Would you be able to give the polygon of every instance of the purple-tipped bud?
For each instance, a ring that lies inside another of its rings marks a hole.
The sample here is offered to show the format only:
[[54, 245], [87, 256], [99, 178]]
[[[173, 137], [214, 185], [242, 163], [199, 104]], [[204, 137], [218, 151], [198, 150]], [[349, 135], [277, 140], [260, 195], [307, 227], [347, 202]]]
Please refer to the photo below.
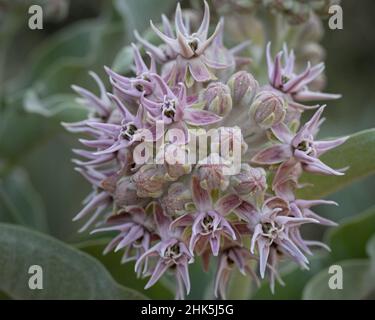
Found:
[[230, 181], [232, 189], [238, 194], [242, 196], [258, 194], [264, 192], [267, 188], [266, 173], [264, 169], [259, 167], [260, 168], [254, 168], [247, 164], [242, 164], [240, 173], [236, 175], [232, 176]]
[[268, 129], [282, 122], [285, 116], [286, 112], [286, 104], [284, 98], [279, 94], [273, 91], [268, 90], [264, 90], [259, 92], [255, 97], [253, 102], [250, 108], [250, 112], [253, 119], [258, 126], [263, 129]]
[[205, 109], [214, 113], [222, 117], [227, 116], [232, 109], [232, 100], [229, 87], [222, 83], [218, 82], [214, 82], [209, 85], [201, 94], [200, 100], [205, 103]]
[[248, 106], [251, 102], [255, 95], [258, 89], [259, 85], [255, 78], [249, 73], [244, 71], [240, 71], [231, 76], [227, 83], [228, 87], [229, 86], [232, 97], [233, 104], [235, 108], [239, 105], [242, 106]]
[[132, 179], [137, 189], [137, 195], [142, 198], [149, 197], [156, 198], [160, 197], [163, 193], [163, 187], [167, 180], [165, 176], [165, 170], [163, 166], [154, 165], [150, 164], [151, 165], [145, 165], [140, 168], [132, 177]]

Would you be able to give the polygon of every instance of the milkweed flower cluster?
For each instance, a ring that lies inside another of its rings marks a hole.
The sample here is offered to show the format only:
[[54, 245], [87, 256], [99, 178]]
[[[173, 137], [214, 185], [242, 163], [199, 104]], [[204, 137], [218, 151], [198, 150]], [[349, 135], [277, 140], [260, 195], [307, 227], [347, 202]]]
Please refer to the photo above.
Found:
[[[305, 224], [335, 225], [335, 223], [316, 214], [312, 207], [322, 204], [336, 204], [332, 201], [298, 199], [295, 190], [304, 186], [299, 181], [302, 173], [330, 175], [343, 175], [343, 170], [330, 167], [319, 159], [322, 154], [344, 143], [346, 139], [320, 140], [316, 136], [323, 121], [322, 114], [325, 108], [315, 101], [338, 99], [339, 95], [318, 92], [309, 86], [323, 71], [324, 64], [308, 65], [303, 71], [296, 71], [294, 52], [285, 46], [278, 54], [272, 55], [269, 43], [264, 57], [268, 68], [268, 82], [260, 84], [243, 64], [241, 53], [248, 43], [229, 49], [223, 45], [224, 22], [221, 18], [211, 33], [209, 6], [205, 2], [202, 23], [195, 28], [187, 22], [179, 4], [176, 9], [174, 25], [163, 15], [161, 29], [151, 22], [151, 28], [162, 41], [161, 45], [152, 44], [135, 32], [137, 40], [147, 53], [148, 57], [141, 55], [139, 48], [133, 44], [134, 72], [132, 76], [119, 74], [109, 68], [105, 68], [112, 88], [110, 94], [96, 74], [91, 73], [100, 90], [99, 96], [77, 85], [72, 87], [80, 96], [79, 101], [90, 110], [88, 119], [63, 125], [70, 131], [84, 135], [80, 142], [86, 148], [72, 150], [81, 160], [73, 160], [79, 172], [92, 184], [93, 190], [84, 203], [84, 207], [74, 219], [88, 219], [80, 231], [91, 229], [93, 233], [118, 232], [104, 252], [123, 251], [122, 262], [135, 261], [135, 271], [139, 277], [149, 277], [146, 288], [152, 287], [166, 272], [176, 275], [176, 298], [183, 298], [190, 290], [189, 266], [197, 256], [201, 257], [203, 268], [207, 270], [211, 259], [217, 263], [215, 295], [224, 299], [232, 271], [237, 269], [244, 275], [253, 277], [256, 283], [267, 276], [273, 291], [277, 280], [282, 283], [278, 273], [278, 263], [284, 259], [293, 261], [307, 270], [313, 246], [327, 247], [321, 242], [303, 239], [300, 227]], [[301, 114], [312, 108], [314, 113], [306, 123], [301, 123]]]

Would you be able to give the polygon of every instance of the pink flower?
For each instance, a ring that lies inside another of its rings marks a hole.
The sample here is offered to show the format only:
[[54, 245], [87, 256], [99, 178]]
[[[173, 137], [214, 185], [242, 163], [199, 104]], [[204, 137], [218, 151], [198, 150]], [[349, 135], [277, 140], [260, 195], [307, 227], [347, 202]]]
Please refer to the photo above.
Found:
[[[107, 246], [104, 251], [104, 255], [113, 250], [116, 252], [120, 250], [125, 250], [123, 257], [121, 261], [123, 263], [139, 259], [150, 247], [153, 235], [152, 231], [154, 227], [153, 221], [153, 217], [147, 214], [148, 208], [144, 209], [138, 206], [128, 206], [121, 214], [110, 217], [107, 221], [108, 226], [96, 229], [91, 232], [92, 233], [112, 231], [118, 231], [120, 232]], [[144, 260], [143, 271], [147, 271], [148, 267], [147, 259]], [[142, 270], [140, 267], [138, 271], [138, 276], [140, 276]]]
[[193, 201], [196, 207], [196, 211], [192, 213], [188, 213], [174, 220], [171, 226], [172, 228], [181, 227], [192, 227], [189, 248], [192, 253], [198, 244], [199, 250], [201, 254], [209, 243], [213, 255], [217, 256], [220, 249], [220, 242], [222, 235], [235, 240], [239, 239], [234, 228], [226, 218], [226, 216], [242, 203], [238, 196], [231, 194], [221, 197], [213, 206], [211, 197], [208, 191], [202, 188], [197, 177], [193, 175], [192, 180], [192, 193]]
[[313, 116], [296, 134], [293, 134], [286, 125], [281, 124], [272, 128], [272, 131], [280, 142], [259, 152], [252, 158], [252, 162], [265, 165], [280, 164], [278, 180], [285, 175], [289, 167], [294, 165], [299, 162], [305, 171], [315, 173], [330, 175], [344, 175], [341, 171], [334, 170], [319, 160], [318, 157], [328, 151], [344, 143], [348, 137], [324, 141], [315, 140], [315, 136], [319, 128], [321, 115], [324, 110], [324, 105]]
[[178, 229], [173, 232], [170, 229], [171, 218], [165, 215], [159, 203], [152, 202], [154, 219], [157, 227], [157, 232], [161, 240], [139, 257], [135, 266], [135, 270], [139, 272], [140, 269], [145, 260], [149, 257], [156, 257], [156, 266], [142, 273], [145, 274], [151, 274], [151, 277], [145, 287], [145, 290], [155, 284], [168, 269], [174, 269], [177, 281], [177, 285], [176, 298], [183, 299], [185, 289], [188, 295], [190, 291], [190, 281], [188, 269], [188, 264], [193, 262], [193, 258], [187, 247], [181, 238], [181, 234]]
[[160, 89], [161, 95], [152, 99], [149, 99], [144, 96], [141, 97], [141, 103], [155, 121], [162, 121], [169, 128], [177, 128], [185, 132], [185, 138], [187, 138], [187, 125], [198, 126], [210, 125], [219, 121], [223, 118], [212, 112], [204, 110], [200, 110], [188, 104], [185, 85], [180, 84], [176, 94], [172, 91], [161, 77], [157, 75], [152, 75], [151, 78], [156, 82]]
[[203, 20], [199, 28], [195, 33], [191, 33], [188, 26], [184, 23], [180, 4], [177, 5], [175, 17], [175, 24], [176, 36], [174, 33], [168, 20], [163, 16], [163, 21], [164, 33], [157, 29], [152, 22], [150, 22], [152, 30], [166, 43], [166, 48], [162, 49], [153, 45], [139, 36], [139, 34], [135, 33], [137, 40], [149, 51], [153, 54], [158, 61], [163, 63], [172, 61], [164, 67], [165, 78], [175, 84], [186, 81], [191, 75], [194, 80], [199, 82], [203, 82], [213, 79], [208, 68], [221, 69], [228, 67], [228, 64], [215, 60], [210, 60], [206, 55], [206, 51], [218, 35], [221, 27], [221, 22], [217, 25], [213, 34], [208, 38], [208, 32], [210, 17], [209, 7], [205, 0], [204, 4], [205, 6]]
[[126, 77], [119, 74], [113, 71], [109, 68], [105, 67], [106, 72], [110, 77], [110, 81], [114, 89], [115, 94], [119, 95], [121, 97], [126, 101], [131, 101], [138, 98], [143, 94], [147, 96], [153, 94], [154, 86], [150, 79], [150, 75], [157, 73], [155, 62], [153, 56], [149, 54], [151, 60], [150, 67], [147, 67], [137, 47], [132, 43], [134, 59], [135, 67], [135, 77]]
[[259, 287], [260, 283], [259, 280], [250, 265], [250, 261], [256, 260], [256, 257], [251, 254], [246, 248], [235, 245], [232, 245], [221, 252], [219, 258], [215, 279], [215, 284], [214, 288], [215, 296], [222, 299], [226, 299], [226, 292], [228, 284], [231, 274], [235, 268], [238, 268], [242, 275], [247, 276], [251, 276]]
[[[337, 99], [341, 97], [341, 95], [310, 91], [308, 88], [308, 84], [318, 77], [323, 71], [325, 67], [323, 63], [318, 64], [313, 67], [308, 63], [305, 71], [300, 74], [295, 74], [295, 56], [293, 50], [289, 53], [285, 44], [283, 50], [278, 53], [273, 62], [271, 55], [271, 43], [268, 43], [267, 48], [267, 59], [269, 83], [274, 88], [286, 94], [291, 98], [289, 101], [289, 106], [299, 109], [305, 109], [312, 108], [301, 104], [309, 101], [326, 100]], [[282, 58], [284, 58], [284, 65], [282, 65]]]
[[248, 226], [251, 232], [251, 245], [250, 250], [252, 254], [255, 254], [255, 247], [257, 247], [260, 263], [260, 276], [264, 278], [268, 260], [270, 255], [274, 251], [278, 251], [288, 256], [302, 267], [307, 269], [308, 260], [301, 251], [299, 247], [302, 246], [300, 242], [295, 242], [291, 234], [292, 229], [306, 223], [318, 223], [318, 221], [311, 218], [295, 217], [290, 214], [290, 208], [288, 203], [280, 197], [271, 197], [264, 201], [264, 203], [257, 207], [248, 202], [243, 202], [240, 206], [235, 209], [236, 214], [243, 219], [248, 222]]

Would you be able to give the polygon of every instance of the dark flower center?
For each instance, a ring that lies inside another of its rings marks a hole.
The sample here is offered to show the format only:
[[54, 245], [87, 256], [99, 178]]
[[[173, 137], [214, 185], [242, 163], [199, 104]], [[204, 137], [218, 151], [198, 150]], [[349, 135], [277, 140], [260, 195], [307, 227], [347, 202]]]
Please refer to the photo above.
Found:
[[213, 220], [214, 220], [212, 216], [207, 215], [202, 221], [202, 224], [201, 222], [203, 229], [207, 232], [212, 232], [213, 230]]
[[296, 149], [301, 151], [309, 155], [310, 154], [313, 152], [313, 147], [311, 142], [304, 140], [297, 145]]
[[281, 80], [283, 85], [285, 84], [290, 80], [287, 76], [283, 75]]
[[137, 130], [137, 128], [134, 124], [130, 123], [128, 124], [122, 125], [121, 132], [121, 137], [127, 140], [131, 140], [133, 136]]
[[180, 247], [178, 243], [175, 244], [169, 247], [168, 248], [165, 252], [164, 257], [170, 259], [174, 260], [178, 259], [181, 255]]
[[266, 222], [262, 224], [262, 230], [264, 234], [272, 240], [272, 241], [278, 237], [279, 231], [280, 233], [283, 229], [283, 226], [280, 227], [273, 222]]
[[175, 100], [165, 98], [161, 108], [163, 115], [169, 118], [173, 119], [175, 115], [176, 111], [176, 104]]
[[198, 40], [196, 39], [194, 39], [190, 41], [189, 40], [188, 44], [190, 48], [191, 48], [194, 53], [197, 51], [198, 47]]
[[144, 86], [143, 85], [138, 83], [138, 84], [135, 85], [136, 90], [140, 92], [143, 92], [144, 90]]

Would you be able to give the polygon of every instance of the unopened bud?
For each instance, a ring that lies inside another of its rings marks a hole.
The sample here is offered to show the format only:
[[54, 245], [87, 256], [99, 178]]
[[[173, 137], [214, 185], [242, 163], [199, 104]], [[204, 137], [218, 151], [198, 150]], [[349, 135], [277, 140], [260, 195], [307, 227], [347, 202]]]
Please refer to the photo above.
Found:
[[181, 215], [186, 213], [186, 207], [188, 203], [192, 202], [190, 189], [182, 183], [173, 183], [169, 188], [167, 194], [161, 199], [161, 203], [165, 211], [169, 215]]
[[217, 153], [209, 155], [206, 159], [202, 160], [200, 164], [198, 164], [197, 169], [197, 175], [199, 178], [201, 187], [209, 191], [214, 190], [224, 190], [229, 186], [228, 176], [224, 175], [226, 164], [225, 159], [221, 158]]
[[273, 91], [269, 90], [265, 90], [259, 92], [255, 97], [253, 102], [250, 108], [250, 113], [253, 119], [258, 126], [263, 129], [268, 129], [275, 125], [276, 125], [283, 121], [286, 111], [286, 104], [284, 98], [279, 94]]
[[313, 64], [315, 64], [319, 63], [323, 61], [325, 57], [325, 51], [323, 47], [319, 44], [315, 42], [309, 42], [305, 44], [301, 48], [300, 52], [300, 56], [303, 60], [304, 61], [309, 61]]
[[262, 168], [254, 168], [247, 164], [242, 164], [240, 173], [231, 177], [231, 186], [236, 193], [243, 196], [246, 195], [253, 195], [260, 192], [264, 192], [267, 189], [266, 174], [265, 170]]
[[145, 165], [140, 168], [132, 177], [132, 179], [136, 187], [137, 191], [137, 195], [142, 198], [149, 197], [156, 198], [161, 196], [163, 192], [163, 187], [166, 182], [165, 174], [165, 170], [163, 166], [150, 164], [151, 165]]
[[238, 105], [243, 106], [248, 106], [251, 102], [255, 95], [259, 87], [258, 83], [253, 76], [249, 73], [245, 71], [239, 71], [231, 76], [227, 83], [230, 89], [232, 97], [233, 104], [236, 108]]
[[226, 116], [231, 111], [232, 107], [232, 99], [230, 94], [230, 90], [228, 86], [222, 83], [218, 82], [214, 82], [209, 85], [201, 94], [200, 101], [205, 102], [205, 110], [211, 111], [220, 116]]
[[116, 207], [121, 208], [132, 205], [139, 205], [144, 200], [137, 196], [137, 192], [135, 184], [132, 181], [131, 176], [124, 176], [117, 181], [116, 188], [114, 191], [113, 196]]

